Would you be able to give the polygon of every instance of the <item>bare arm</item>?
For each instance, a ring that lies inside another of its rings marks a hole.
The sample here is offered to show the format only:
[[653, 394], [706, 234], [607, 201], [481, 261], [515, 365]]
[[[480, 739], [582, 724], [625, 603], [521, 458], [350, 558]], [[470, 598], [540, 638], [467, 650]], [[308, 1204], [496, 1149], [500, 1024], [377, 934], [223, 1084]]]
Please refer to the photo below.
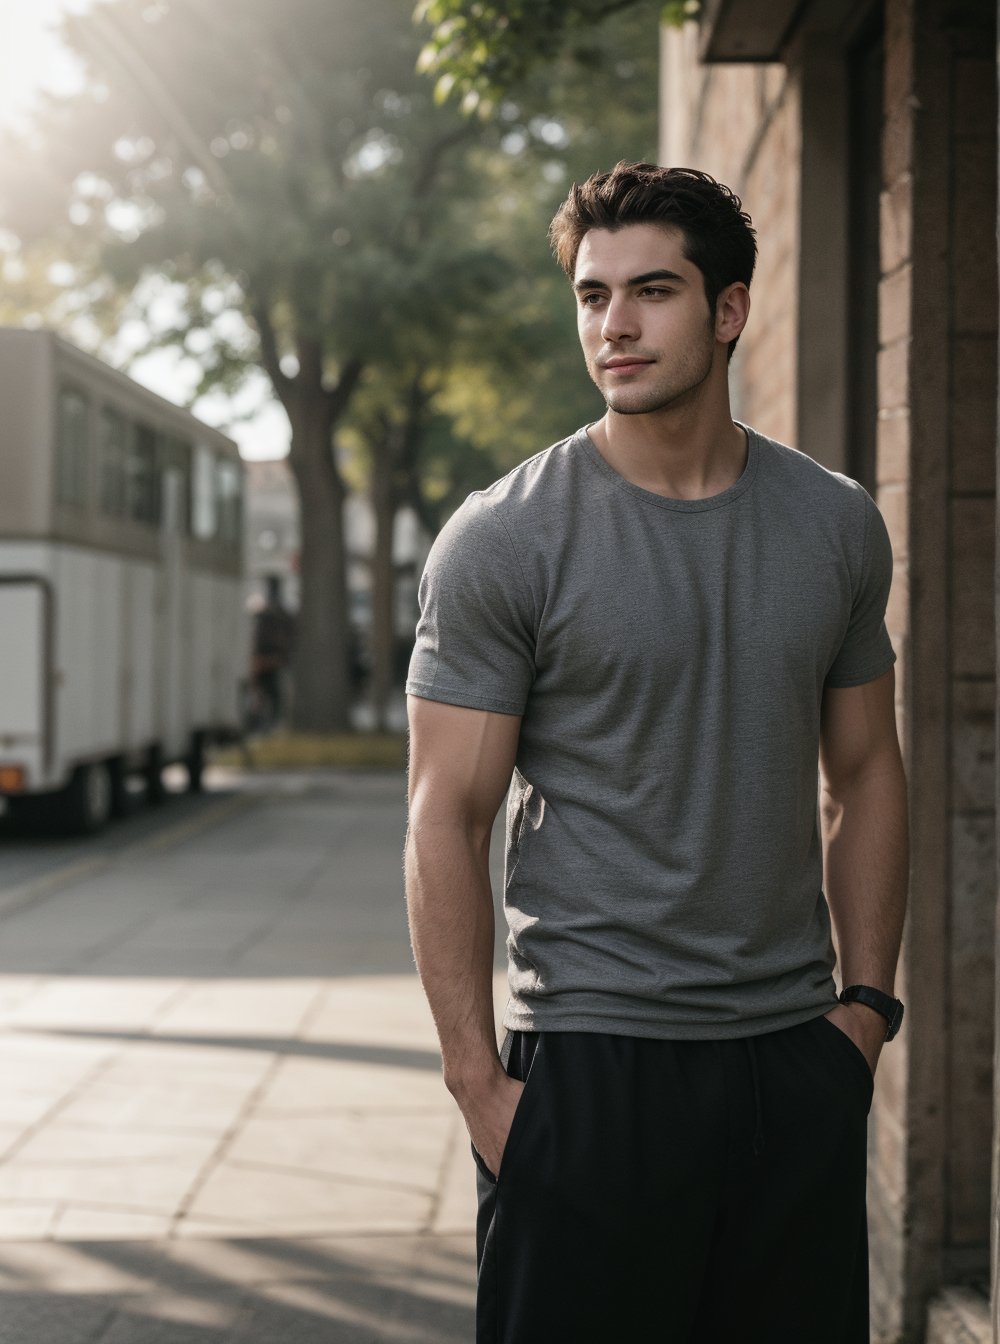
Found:
[[409, 824], [405, 853], [406, 895], [412, 944], [419, 973], [440, 1038], [445, 1082], [463, 1111], [473, 1142], [494, 1173], [498, 1171], [503, 1148], [522, 1085], [508, 1078], [498, 1056], [493, 1006], [494, 909], [488, 862], [491, 828], [512, 776], [520, 727], [520, 717], [456, 707], [410, 696]]
[[[903, 927], [908, 881], [909, 844], [907, 790], [896, 730], [893, 668], [882, 676], [859, 687], [827, 689], [822, 703], [820, 761], [822, 780], [821, 807], [826, 892], [837, 936], [843, 984], [867, 984], [892, 995]], [[831, 1015], [853, 1037], [875, 1067], [886, 1030], [885, 1019], [863, 1004], [838, 1006]]]

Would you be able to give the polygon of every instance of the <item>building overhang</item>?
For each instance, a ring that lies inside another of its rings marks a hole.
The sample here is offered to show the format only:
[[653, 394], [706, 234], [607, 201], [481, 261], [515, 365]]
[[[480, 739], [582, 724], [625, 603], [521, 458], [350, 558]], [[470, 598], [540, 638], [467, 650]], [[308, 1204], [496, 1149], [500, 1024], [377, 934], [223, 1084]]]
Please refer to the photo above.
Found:
[[699, 16], [699, 59], [706, 63], [737, 62], [776, 62], [782, 60], [782, 52], [806, 4], [805, 0], [702, 0]]

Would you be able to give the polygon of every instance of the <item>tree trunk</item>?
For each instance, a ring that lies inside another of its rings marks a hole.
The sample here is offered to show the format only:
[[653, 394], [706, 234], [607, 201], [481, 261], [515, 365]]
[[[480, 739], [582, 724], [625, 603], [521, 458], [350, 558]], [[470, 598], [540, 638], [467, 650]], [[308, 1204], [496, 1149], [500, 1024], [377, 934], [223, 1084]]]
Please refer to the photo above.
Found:
[[332, 733], [350, 730], [350, 638], [344, 532], [344, 487], [334, 463], [329, 409], [323, 392], [301, 399], [292, 416], [292, 436], [289, 463], [297, 483], [300, 507], [300, 604], [292, 665], [294, 693], [291, 720], [293, 730], [308, 733]]
[[335, 387], [324, 387], [324, 348], [316, 335], [302, 332], [296, 338], [297, 374], [293, 377], [283, 372], [277, 335], [266, 293], [252, 298], [252, 315], [259, 334], [261, 362], [288, 417], [291, 429], [289, 464], [296, 482], [300, 509], [300, 603], [292, 662], [293, 689], [291, 723], [294, 730], [313, 734], [350, 730], [350, 635], [344, 517], [345, 487], [335, 461], [333, 433], [346, 411], [365, 368], [356, 356], [342, 364]]
[[396, 504], [392, 470], [393, 446], [388, 437], [380, 443], [372, 445], [372, 468], [371, 493], [375, 524], [375, 537], [372, 564], [372, 698], [376, 730], [385, 732], [388, 726], [388, 709], [394, 682], [395, 648], [393, 538]]

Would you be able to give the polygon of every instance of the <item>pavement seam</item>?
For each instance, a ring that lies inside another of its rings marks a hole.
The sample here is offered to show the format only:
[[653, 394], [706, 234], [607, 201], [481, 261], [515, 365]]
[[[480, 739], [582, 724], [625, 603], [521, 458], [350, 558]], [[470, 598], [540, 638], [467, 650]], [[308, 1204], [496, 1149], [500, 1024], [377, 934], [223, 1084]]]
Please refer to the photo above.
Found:
[[118, 867], [142, 855], [188, 839], [193, 835], [241, 811], [260, 804], [265, 795], [244, 793], [224, 800], [193, 818], [189, 818], [117, 851], [75, 860], [42, 876], [0, 891], [0, 918], [19, 912], [83, 878]]
[[[195, 1175], [187, 1190], [178, 1202], [175, 1211], [171, 1216], [167, 1234], [167, 1239], [176, 1239], [179, 1226], [186, 1219], [193, 1204], [214, 1169], [223, 1159], [230, 1146], [252, 1112], [264, 1090], [272, 1079], [284, 1057], [282, 1053], [275, 1053], [270, 1063], [263, 1071], [258, 1081], [250, 1090], [243, 1104], [221, 1136], [219, 1141]], [[302, 1012], [293, 1037], [298, 1038], [318, 1014], [320, 1005], [326, 998], [326, 987], [321, 984], [316, 986], [312, 997]]]
[[80, 1091], [98, 1080], [101, 1074], [109, 1068], [117, 1056], [113, 1054], [107, 1058], [99, 1060], [86, 1072], [33, 1123], [29, 1125], [5, 1153], [0, 1166], [7, 1166], [17, 1154], [43, 1127], [49, 1123], [76, 1098]]
[[448, 1129], [442, 1158], [440, 1162], [426, 1224], [422, 1230], [424, 1234], [433, 1234], [438, 1215], [442, 1204], [451, 1163], [453, 1149], [457, 1141], [456, 1130], [457, 1125], [464, 1122], [460, 1112], [452, 1117], [452, 1121]]
[[[112, 1048], [108, 1056], [96, 1062], [92, 1068], [86, 1072], [47, 1110], [16, 1139], [0, 1160], [0, 1166], [4, 1166], [46, 1125], [56, 1118], [62, 1110], [72, 1103], [83, 1090], [95, 1082], [122, 1057], [135, 1042], [123, 1042], [116, 1049]], [[171, 1008], [179, 996], [191, 986], [189, 981], [177, 987], [152, 1014], [150, 1023], [144, 1030], [143, 1040], [148, 1038], [159, 1017]], [[54, 1216], [45, 1238], [55, 1239], [55, 1231], [59, 1220]]]
[[396, 1180], [352, 1176], [348, 1173], [324, 1171], [291, 1163], [270, 1162], [265, 1160], [229, 1157], [228, 1164], [232, 1168], [302, 1177], [321, 1182], [359, 1188], [367, 1188], [419, 1195], [426, 1195], [426, 1187]]

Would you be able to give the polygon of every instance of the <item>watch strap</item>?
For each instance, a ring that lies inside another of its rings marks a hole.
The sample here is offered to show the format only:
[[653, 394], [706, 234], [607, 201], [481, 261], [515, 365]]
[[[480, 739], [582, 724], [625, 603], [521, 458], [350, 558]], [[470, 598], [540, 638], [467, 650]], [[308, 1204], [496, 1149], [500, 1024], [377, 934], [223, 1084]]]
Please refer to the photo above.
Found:
[[841, 1003], [860, 1002], [878, 1012], [887, 1019], [888, 1025], [886, 1040], [890, 1040], [897, 1034], [903, 1018], [903, 1005], [900, 1000], [873, 987], [864, 985], [850, 985], [841, 991], [839, 998]]

